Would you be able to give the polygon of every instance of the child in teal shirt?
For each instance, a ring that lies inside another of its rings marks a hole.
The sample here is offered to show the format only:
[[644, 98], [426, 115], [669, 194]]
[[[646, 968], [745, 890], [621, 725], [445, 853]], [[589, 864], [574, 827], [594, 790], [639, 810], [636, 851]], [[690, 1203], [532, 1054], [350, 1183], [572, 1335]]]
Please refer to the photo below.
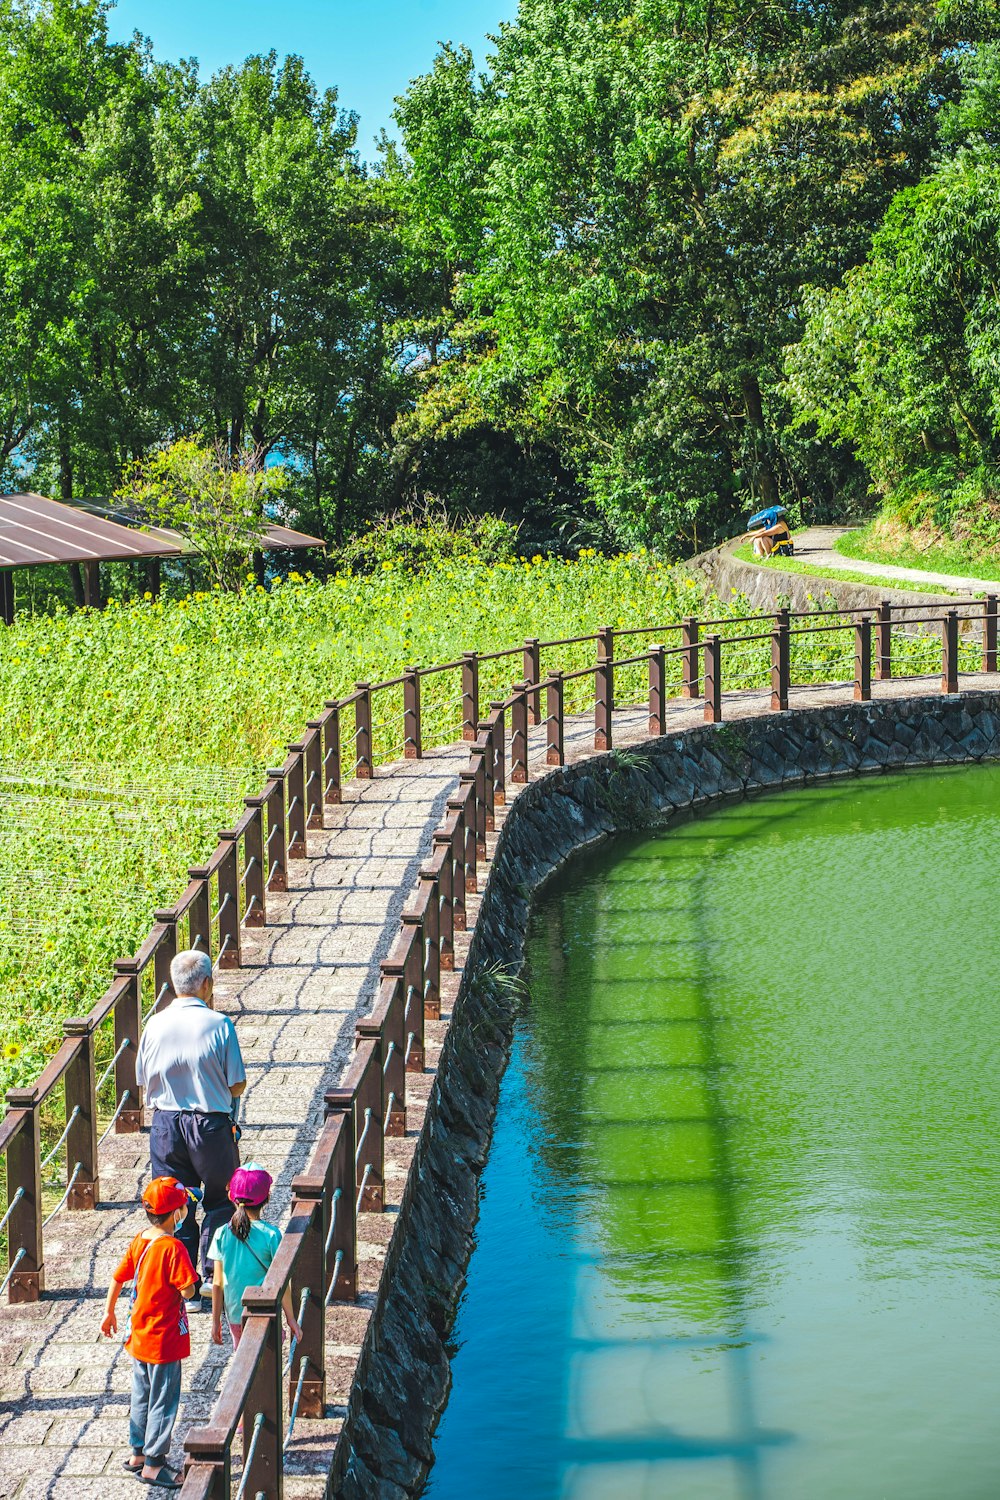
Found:
[[[219, 1227], [212, 1240], [209, 1255], [214, 1262], [212, 1297], [212, 1340], [217, 1344], [222, 1344], [222, 1315], [224, 1310], [234, 1345], [238, 1347], [242, 1325], [242, 1299], [245, 1288], [262, 1284], [282, 1238], [281, 1230], [261, 1219], [262, 1210], [270, 1198], [272, 1179], [264, 1169], [251, 1164], [236, 1171], [227, 1190], [236, 1210], [229, 1224]], [[285, 1289], [282, 1306], [291, 1336], [297, 1341], [301, 1339], [301, 1331], [292, 1311], [290, 1287]]]

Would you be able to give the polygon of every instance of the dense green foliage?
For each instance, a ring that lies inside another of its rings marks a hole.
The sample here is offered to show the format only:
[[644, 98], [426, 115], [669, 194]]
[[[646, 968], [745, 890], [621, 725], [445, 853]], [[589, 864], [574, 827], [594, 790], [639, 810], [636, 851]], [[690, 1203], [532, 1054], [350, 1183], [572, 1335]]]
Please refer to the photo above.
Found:
[[847, 273], [841, 286], [810, 291], [804, 302], [808, 320], [803, 341], [788, 354], [789, 392], [800, 413], [822, 436], [848, 440], [887, 499], [886, 521], [937, 535], [918, 537], [914, 551], [949, 542], [965, 544], [969, 552], [1000, 553], [1000, 486], [995, 475], [1000, 455], [1000, 203], [1000, 48], [987, 45], [964, 64], [965, 88], [958, 104], [943, 115], [941, 157], [923, 181], [894, 198], [863, 265]]
[[143, 42], [109, 43], [105, 0], [0, 0], [0, 480], [67, 496], [111, 494], [126, 466], [182, 436], [223, 445], [234, 461], [287, 462], [289, 512], [337, 545], [378, 516], [435, 499], [452, 511], [505, 514], [532, 548], [609, 547], [639, 539], [678, 555], [733, 530], [744, 507], [780, 498], [799, 516], [828, 517], [910, 474], [917, 459], [932, 465], [935, 493], [966, 484], [982, 495], [996, 458], [996, 56], [981, 40], [997, 32], [994, 0], [761, 5], [744, 0], [522, 0], [481, 77], [464, 48], [449, 45], [397, 105], [401, 138], [373, 168], [358, 158], [355, 118], [314, 86], [300, 59], [269, 54], [203, 79], [192, 65], [162, 65]]
[[476, 80], [469, 53], [447, 48], [400, 105], [410, 232], [427, 253], [445, 251], [451, 275], [452, 319], [444, 352], [428, 372], [414, 421], [440, 433], [489, 422], [552, 444], [571, 461], [616, 527], [687, 550], [732, 524], [740, 505], [779, 498], [821, 514], [863, 492], [867, 478], [837, 434], [797, 427], [783, 376], [783, 352], [801, 330], [804, 290], [837, 286], [846, 270], [862, 261], [895, 193], [922, 180], [937, 148], [937, 116], [958, 90], [958, 56], [990, 23], [987, 7], [916, 5], [689, 4], [674, 0], [521, 0], [516, 22], [502, 28], [488, 75]]

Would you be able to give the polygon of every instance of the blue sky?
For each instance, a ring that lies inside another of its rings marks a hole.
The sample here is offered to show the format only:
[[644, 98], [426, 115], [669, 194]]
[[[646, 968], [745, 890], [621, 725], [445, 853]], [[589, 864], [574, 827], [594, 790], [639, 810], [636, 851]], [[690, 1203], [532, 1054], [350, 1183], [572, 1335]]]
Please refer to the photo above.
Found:
[[350, 0], [184, 0], [119, 0], [108, 21], [113, 39], [126, 39], [137, 29], [152, 39], [155, 55], [166, 60], [196, 56], [204, 74], [258, 52], [299, 53], [320, 87], [337, 86], [340, 104], [361, 114], [360, 145], [363, 154], [372, 156], [371, 141], [383, 125], [395, 134], [391, 113], [394, 97], [404, 91], [410, 78], [428, 70], [440, 41], [467, 42], [480, 65], [490, 49], [484, 37], [516, 13], [516, 0]]

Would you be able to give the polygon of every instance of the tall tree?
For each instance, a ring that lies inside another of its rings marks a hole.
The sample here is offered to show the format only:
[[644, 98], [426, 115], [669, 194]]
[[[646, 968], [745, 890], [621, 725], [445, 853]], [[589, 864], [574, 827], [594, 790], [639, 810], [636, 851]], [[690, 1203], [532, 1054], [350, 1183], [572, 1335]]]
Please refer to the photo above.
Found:
[[810, 498], [820, 505], [862, 477], [848, 455], [794, 431], [782, 382], [782, 351], [800, 327], [803, 286], [832, 286], [861, 259], [891, 197], [925, 172], [936, 138], [935, 115], [956, 92], [958, 53], [981, 34], [991, 9], [937, 3], [803, 6], [795, 0], [764, 6], [749, 0], [522, 0], [517, 21], [502, 28], [488, 76], [476, 81], [469, 57], [447, 52], [400, 104], [399, 119], [412, 164], [413, 211], [428, 244], [440, 243], [456, 263], [452, 358], [426, 380], [422, 408], [453, 428], [463, 412], [550, 439], [584, 474], [591, 494], [626, 532], [670, 536], [679, 549], [728, 524], [739, 501]]

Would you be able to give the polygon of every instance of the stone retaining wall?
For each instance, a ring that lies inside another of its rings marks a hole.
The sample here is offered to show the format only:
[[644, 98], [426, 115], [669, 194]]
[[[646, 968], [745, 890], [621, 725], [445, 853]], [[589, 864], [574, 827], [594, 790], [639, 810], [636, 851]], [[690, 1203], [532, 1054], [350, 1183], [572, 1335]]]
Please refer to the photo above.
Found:
[[524, 789], [509, 808], [497, 844], [438, 1073], [352, 1392], [328, 1493], [346, 1500], [406, 1500], [421, 1493], [432, 1459], [432, 1434], [450, 1391], [448, 1341], [473, 1242], [478, 1183], [488, 1149], [501, 1076], [507, 1061], [519, 996], [515, 976], [520, 968], [533, 893], [577, 851], [619, 832], [661, 828], [713, 803], [836, 777], [939, 764], [955, 764], [1000, 758], [1000, 693], [989, 692], [801, 710], [701, 728], [648, 742], [635, 749], [594, 756], [548, 774]]

